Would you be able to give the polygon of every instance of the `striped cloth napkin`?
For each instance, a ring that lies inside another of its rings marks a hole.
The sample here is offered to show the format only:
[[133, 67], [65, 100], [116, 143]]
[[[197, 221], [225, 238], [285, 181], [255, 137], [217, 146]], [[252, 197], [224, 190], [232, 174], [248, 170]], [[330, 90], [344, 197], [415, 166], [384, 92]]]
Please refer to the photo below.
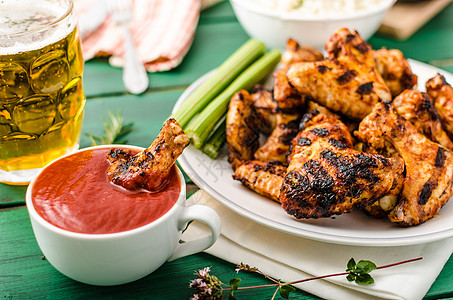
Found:
[[[179, 65], [192, 44], [199, 18], [200, 10], [216, 3], [220, 0], [132, 0], [134, 16], [130, 23], [130, 27], [138, 55], [148, 72], [158, 72], [172, 69]], [[104, 21], [98, 28], [82, 37], [82, 48], [84, 59], [88, 60], [97, 56], [110, 56], [109, 63], [115, 66], [121, 66], [123, 62], [123, 35], [120, 28], [114, 23], [111, 16], [107, 15]], [[91, 8], [98, 0], [74, 0], [79, 23], [84, 14], [88, 14]]]

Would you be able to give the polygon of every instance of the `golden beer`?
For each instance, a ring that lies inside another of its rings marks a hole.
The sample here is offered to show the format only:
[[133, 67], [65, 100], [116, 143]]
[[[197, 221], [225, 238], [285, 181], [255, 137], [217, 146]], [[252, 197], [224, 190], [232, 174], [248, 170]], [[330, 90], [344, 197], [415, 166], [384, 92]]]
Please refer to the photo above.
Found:
[[0, 182], [20, 184], [27, 183], [37, 170], [56, 158], [77, 149], [82, 125], [85, 102], [82, 83], [83, 62], [80, 43], [71, 1], [67, 0], [26, 1], [27, 5], [18, 10], [23, 15], [9, 24], [4, 21], [7, 15], [9, 19], [13, 13], [6, 11], [12, 7], [1, 7], [10, 0], [3, 0], [0, 5]]

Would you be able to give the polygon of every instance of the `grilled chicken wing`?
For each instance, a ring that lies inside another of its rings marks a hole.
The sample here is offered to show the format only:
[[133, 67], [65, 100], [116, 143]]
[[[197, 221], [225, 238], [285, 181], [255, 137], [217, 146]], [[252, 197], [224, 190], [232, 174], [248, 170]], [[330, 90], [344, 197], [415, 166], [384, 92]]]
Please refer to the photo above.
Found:
[[392, 188], [389, 192], [377, 201], [370, 205], [364, 207], [365, 212], [372, 216], [376, 218], [381, 218], [388, 217], [388, 215], [396, 206], [400, 198], [400, 196], [404, 183], [404, 178], [405, 166], [400, 156], [394, 156], [397, 157], [393, 159], [392, 162], [396, 173], [399, 178], [394, 182], [394, 186]]
[[286, 76], [286, 72], [289, 66], [298, 62], [310, 62], [319, 61], [324, 59], [323, 55], [317, 50], [313, 48], [305, 46], [303, 47], [298, 44], [298, 42], [292, 39], [288, 39], [286, 46], [286, 49], [282, 55], [281, 63], [283, 68], [273, 73], [274, 83], [273, 95], [275, 100], [279, 103], [279, 108], [287, 111], [289, 110], [300, 109], [304, 107], [307, 100], [305, 95], [298, 92], [295, 88], [290, 85]]
[[274, 98], [278, 103], [279, 108], [285, 111], [289, 111], [304, 108], [306, 100], [306, 97], [298, 92], [295, 88], [290, 85], [286, 76], [286, 69], [282, 69], [273, 73], [274, 83], [274, 88], [273, 92]]
[[364, 207], [364, 211], [369, 215], [377, 219], [388, 218], [388, 214], [394, 209], [397, 204], [399, 200], [399, 194], [401, 191], [402, 183], [399, 189], [392, 189], [398, 193], [394, 193], [390, 192], [377, 201], [370, 205]]
[[168, 119], [157, 137], [150, 146], [150, 147], [135, 155], [131, 155], [131, 153], [118, 149], [112, 149], [108, 155], [108, 160], [112, 163], [108, 170], [108, 177], [113, 183], [121, 186], [129, 190], [145, 189], [152, 191], [158, 190], [165, 184], [172, 167], [176, 160], [182, 152], [189, 144], [189, 140], [178, 123], [173, 119]]
[[228, 160], [232, 165], [233, 169], [236, 169], [242, 162], [253, 159], [253, 155], [259, 145], [259, 132], [254, 128], [253, 105], [253, 101], [249, 93], [245, 90], [241, 90], [234, 95], [230, 101], [226, 121], [226, 138], [228, 146], [228, 151], [229, 155]]
[[395, 97], [405, 90], [413, 88], [417, 83], [417, 75], [413, 74], [410, 66], [408, 62], [401, 51], [396, 49], [389, 49], [384, 48], [373, 51], [373, 54], [377, 69], [387, 86], [390, 90], [393, 97]]
[[372, 139], [375, 144], [383, 144], [382, 139], [392, 144], [405, 163], [405, 178], [400, 200], [394, 209], [389, 213], [388, 218], [402, 226], [411, 226], [420, 224], [433, 217], [453, 194], [453, 155], [449, 150], [430, 140], [418, 132], [412, 124], [394, 112], [392, 105], [388, 104], [378, 103], [372, 112], [361, 122], [357, 136], [365, 143]]
[[299, 123], [301, 115], [299, 114], [289, 114], [281, 112], [276, 113], [276, 126], [275, 128], [262, 146], [258, 148], [254, 155], [254, 159], [262, 161], [277, 161], [285, 165], [287, 164], [287, 158], [290, 148], [292, 139], [296, 136], [299, 131]]
[[352, 32], [346, 28], [341, 28], [331, 35], [329, 39], [326, 43], [326, 47], [327, 57], [330, 59], [335, 59], [341, 62], [345, 62], [349, 64], [351, 61], [359, 65], [361, 65], [367, 68], [374, 68], [369, 70], [376, 73], [373, 52], [371, 46], [363, 40], [356, 30]]
[[277, 202], [279, 197], [280, 189], [287, 168], [275, 162], [264, 162], [254, 160], [256, 161], [248, 161], [239, 166], [235, 171], [233, 178], [239, 181], [252, 190]]
[[437, 74], [436, 76], [430, 79], [426, 83], [426, 90], [434, 102], [434, 106], [438, 113], [445, 129], [450, 138], [453, 139], [453, 87], [446, 81], [444, 76]]
[[281, 62], [283, 69], [288, 68], [291, 64], [299, 62], [310, 62], [323, 60], [324, 58], [323, 54], [319, 51], [309, 46], [302, 46], [295, 40], [291, 38], [287, 40], [286, 46], [286, 50], [282, 54]]
[[309, 101], [307, 101], [306, 110], [307, 113], [309, 113], [316, 110], [319, 114], [320, 113], [330, 116], [331, 115], [337, 118], [338, 119], [340, 119], [340, 115], [337, 114], [331, 111], [325, 107], [311, 100]]
[[311, 100], [310, 99], [307, 103], [306, 108], [306, 112], [309, 113], [315, 110], [316, 110], [320, 113], [328, 115], [332, 115], [345, 124], [348, 128], [351, 134], [357, 129], [358, 129], [359, 121], [350, 119], [340, 115], [331, 111], [325, 107]]
[[286, 212], [297, 218], [319, 218], [348, 212], [369, 205], [378, 200], [392, 189], [402, 177], [397, 168], [398, 159], [388, 159], [380, 155], [364, 153], [352, 149], [352, 138], [346, 126], [334, 117], [319, 114], [312, 117], [305, 122], [305, 129], [299, 133], [293, 141], [289, 165], [281, 189], [279, 199]]
[[277, 103], [272, 96], [272, 92], [268, 91], [261, 86], [256, 86], [253, 93], [251, 95], [253, 103], [253, 113], [255, 121], [254, 122], [257, 128], [257, 130], [265, 134], [269, 134], [273, 131], [277, 124], [275, 112], [277, 111], [278, 104]]
[[423, 134], [432, 141], [439, 143], [440, 145], [451, 150], [453, 149], [453, 143], [443, 129], [440, 118], [429, 96], [425, 93], [420, 92], [416, 90], [405, 90], [393, 100], [393, 105], [397, 114], [403, 117], [413, 125], [417, 131]]
[[335, 112], [340, 113], [352, 119], [360, 120], [368, 114], [379, 100], [388, 101], [392, 99], [390, 91], [377, 71], [370, 45], [363, 41], [357, 32], [352, 33], [345, 29], [341, 29], [334, 34], [326, 45], [330, 59], [317, 62], [297, 63], [290, 66], [287, 72], [288, 81], [301, 93], [311, 97], [315, 101]]

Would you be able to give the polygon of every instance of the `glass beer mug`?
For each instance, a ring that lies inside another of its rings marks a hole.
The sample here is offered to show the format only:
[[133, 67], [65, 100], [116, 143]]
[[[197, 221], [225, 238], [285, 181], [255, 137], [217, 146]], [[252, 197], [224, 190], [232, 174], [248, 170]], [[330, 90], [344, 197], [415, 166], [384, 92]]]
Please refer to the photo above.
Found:
[[1, 0], [0, 5], [0, 182], [12, 184], [27, 184], [43, 166], [60, 156], [77, 149], [82, 125], [85, 102], [82, 84], [83, 60], [72, 0]]

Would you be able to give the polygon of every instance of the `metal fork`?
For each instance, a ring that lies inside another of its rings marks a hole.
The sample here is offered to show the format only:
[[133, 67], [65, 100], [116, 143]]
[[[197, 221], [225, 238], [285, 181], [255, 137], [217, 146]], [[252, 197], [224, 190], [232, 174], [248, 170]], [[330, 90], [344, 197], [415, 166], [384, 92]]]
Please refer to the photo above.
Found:
[[129, 23], [133, 16], [130, 0], [108, 0], [109, 10], [111, 11], [114, 22], [122, 27], [124, 38], [124, 48], [125, 52], [124, 56], [123, 77], [123, 81], [127, 90], [134, 94], [141, 94], [148, 88], [149, 84], [148, 76], [143, 64], [138, 58], [129, 27]]

